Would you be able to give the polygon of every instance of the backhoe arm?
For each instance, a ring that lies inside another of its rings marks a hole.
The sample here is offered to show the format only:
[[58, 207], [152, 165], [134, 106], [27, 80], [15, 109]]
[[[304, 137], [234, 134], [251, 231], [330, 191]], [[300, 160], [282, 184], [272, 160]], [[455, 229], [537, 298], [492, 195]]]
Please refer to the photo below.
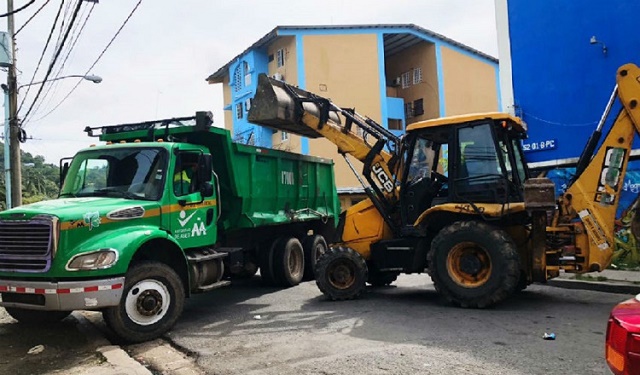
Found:
[[[378, 198], [379, 210], [388, 211], [394, 199], [396, 177], [399, 163], [396, 163], [396, 156], [399, 151], [400, 139], [388, 130], [371, 119], [363, 117], [351, 109], [340, 108], [327, 99], [261, 74], [259, 78], [257, 89], [249, 111], [248, 120], [253, 123], [312, 138], [322, 137], [335, 144], [341, 154], [353, 156], [364, 164], [362, 174], [367, 180]], [[344, 125], [339, 115], [345, 118]], [[358, 177], [358, 173], [353, 170]]]
[[582, 171], [578, 169], [576, 178], [566, 191], [564, 197], [579, 216], [587, 233], [578, 235], [576, 242], [579, 247], [588, 249], [585, 261], [587, 268], [582, 271], [601, 271], [610, 264], [614, 248], [614, 222], [624, 178], [630, 156], [634, 135], [640, 131], [640, 69], [631, 63], [618, 68], [617, 77], [617, 86], [600, 123], [603, 124], [616, 97], [620, 100], [622, 107], [601, 146]]

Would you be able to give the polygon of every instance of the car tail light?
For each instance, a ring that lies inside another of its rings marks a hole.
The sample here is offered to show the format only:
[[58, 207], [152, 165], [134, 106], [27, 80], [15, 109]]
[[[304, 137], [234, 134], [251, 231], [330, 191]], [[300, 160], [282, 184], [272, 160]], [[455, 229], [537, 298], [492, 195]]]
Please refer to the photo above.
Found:
[[606, 359], [609, 366], [615, 375], [640, 375], [640, 335], [629, 333], [615, 318], [609, 318], [606, 342]]

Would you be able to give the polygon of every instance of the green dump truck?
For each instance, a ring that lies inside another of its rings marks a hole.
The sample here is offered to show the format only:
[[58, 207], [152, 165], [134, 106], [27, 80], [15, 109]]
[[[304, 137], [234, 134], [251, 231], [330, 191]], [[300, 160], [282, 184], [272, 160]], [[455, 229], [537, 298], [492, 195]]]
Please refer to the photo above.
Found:
[[23, 323], [40, 323], [61, 320], [74, 310], [99, 310], [110, 328], [122, 339], [132, 342], [150, 340], [169, 330], [181, 314], [185, 297], [228, 285], [233, 278], [253, 276], [259, 267], [261, 276], [268, 283], [285, 287], [297, 285], [304, 277], [312, 279], [315, 262], [327, 247], [325, 237], [333, 235], [339, 211], [332, 161], [308, 156], [234, 143], [227, 130], [213, 127], [210, 112], [197, 112], [197, 116], [84, 129], [107, 144], [82, 149], [73, 158], [61, 160], [61, 190], [59, 199], [18, 207], [0, 213], [0, 303], [12, 317]]

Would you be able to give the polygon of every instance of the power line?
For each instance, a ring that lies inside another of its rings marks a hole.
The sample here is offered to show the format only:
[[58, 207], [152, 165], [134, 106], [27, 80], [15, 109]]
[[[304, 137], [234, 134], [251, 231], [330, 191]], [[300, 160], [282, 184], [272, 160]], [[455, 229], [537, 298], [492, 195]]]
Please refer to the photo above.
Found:
[[[54, 55], [43, 81], [46, 82], [50, 74], [53, 69], [55, 62], [60, 54], [66, 40], [82, 5], [82, 1], [78, 1], [77, 5], [75, 9], [66, 32], [61, 42], [61, 44]], [[22, 120], [27, 119], [38, 99], [45, 85], [40, 85], [39, 89], [31, 105], [24, 116]]]
[[23, 6], [12, 11], [4, 14], [0, 14], [0, 17], [6, 17], [17, 13], [25, 9], [34, 3], [35, 3], [35, 0], [31, 0], [30, 2], [24, 5]]
[[[65, 65], [72, 53], [91, 15], [96, 4], [93, 3], [87, 15], [79, 29], [79, 31], [73, 36], [74, 31], [78, 29], [79, 22], [75, 24], [72, 32], [71, 39], [71, 44], [62, 62], [56, 72], [53, 79], [60, 77]], [[38, 103], [34, 109], [33, 114], [35, 115], [44, 104], [49, 102], [55, 93], [60, 82], [56, 81], [55, 83], [49, 85], [44, 93], [42, 100]], [[53, 94], [49, 98], [48, 95], [53, 88]], [[82, 15], [79, 17], [82, 18]]]
[[22, 107], [33, 83], [42, 61], [44, 57], [45, 53], [48, 48], [50, 41], [56, 26], [61, 12], [63, 7], [64, 1], [62, 1], [59, 8], [48, 36], [44, 47], [31, 80], [27, 87], [27, 91], [24, 96], [18, 108], [18, 112]]
[[[89, 74], [91, 71], [103, 56], [108, 49], [123, 29], [138, 8], [143, 0], [139, 0], [128, 16], [120, 27], [96, 59], [93, 63], [85, 73], [85, 75]], [[62, 104], [66, 101], [66, 100], [76, 89], [83, 81], [83, 79], [79, 79], [75, 86], [71, 90], [58, 104], [43, 116], [33, 121], [38, 121], [46, 117], [53, 112]]]
[[50, 0], [46, 0], [36, 12], [14, 33], [14, 36], [18, 34], [35, 16], [50, 2]]

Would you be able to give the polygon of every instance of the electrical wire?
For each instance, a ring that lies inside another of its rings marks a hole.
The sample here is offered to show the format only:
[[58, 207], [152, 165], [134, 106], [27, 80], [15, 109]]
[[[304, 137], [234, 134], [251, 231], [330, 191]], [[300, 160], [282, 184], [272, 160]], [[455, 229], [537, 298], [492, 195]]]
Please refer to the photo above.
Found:
[[[99, 55], [93, 63], [87, 70], [84, 75], [88, 75], [91, 71], [100, 60], [115, 40], [120, 33], [141, 4], [142, 0], [139, 0], [135, 6], [117, 31]], [[41, 117], [33, 121], [38, 121], [43, 119], [56, 110], [59, 106], [63, 104], [66, 100], [76, 89], [83, 81], [82, 77], [66, 96], [53, 108], [48, 112]]]
[[36, 12], [28, 19], [27, 20], [14, 34], [14, 36], [16, 35], [39, 13], [51, 0], [46, 0]]
[[[52, 80], [61, 77], [62, 72], [78, 41], [84, 29], [87, 24], [88, 20], [91, 15], [96, 4], [93, 3], [87, 15], [79, 29], [79, 31], [74, 35], [75, 30], [77, 30], [79, 23], [76, 23], [72, 32], [71, 39], [71, 43], [62, 62], [56, 72]], [[60, 83], [59, 80], [48, 86], [42, 97], [42, 100], [38, 103], [34, 109], [33, 114], [34, 116], [46, 102], [47, 106], [55, 94]], [[53, 92], [51, 96], [48, 95], [53, 88]], [[82, 18], [82, 15], [79, 17]]]
[[21, 109], [33, 83], [40, 66], [45, 54], [46, 50], [47, 50], [57, 23], [65, 1], [62, 1], [59, 8], [48, 36], [44, 47], [38, 61], [37, 65], [30, 82], [27, 86], [27, 90], [18, 108], [18, 112]]
[[[46, 82], [50, 75], [56, 61], [60, 54], [66, 40], [67, 39], [72, 27], [82, 5], [82, 0], [78, 1], [78, 2], [70, 21], [69, 25], [61, 42], [60, 47], [56, 51], [45, 75], [43, 82]], [[44, 87], [44, 84], [40, 85], [39, 89], [34, 99], [29, 108], [23, 117], [23, 121], [27, 119], [38, 99]]]
[[25, 9], [34, 3], [35, 3], [35, 0], [31, 0], [30, 2], [26, 4], [21, 7], [16, 9], [11, 12], [6, 13], [4, 14], [0, 14], [0, 17], [6, 17], [17, 13]]

